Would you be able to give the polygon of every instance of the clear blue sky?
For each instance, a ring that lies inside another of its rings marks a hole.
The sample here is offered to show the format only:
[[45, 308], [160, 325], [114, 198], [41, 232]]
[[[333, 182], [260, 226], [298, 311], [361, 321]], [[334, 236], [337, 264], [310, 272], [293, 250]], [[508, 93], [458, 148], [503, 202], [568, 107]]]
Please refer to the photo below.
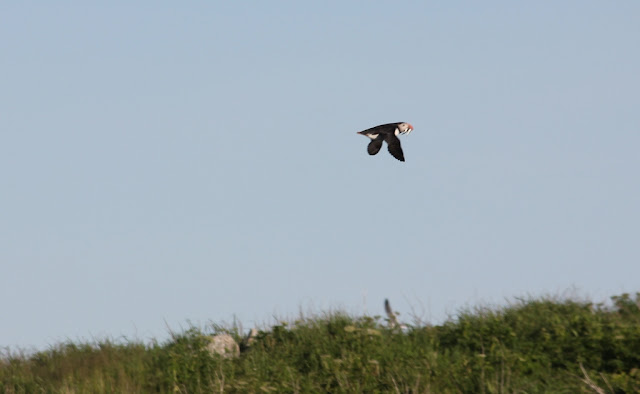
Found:
[[[299, 310], [319, 312], [340, 307], [353, 314], [381, 314], [384, 297], [407, 319], [412, 307], [427, 320], [438, 323], [464, 306], [504, 303], [514, 297], [564, 294], [568, 289], [602, 302], [612, 295], [640, 290], [640, 1], [627, 1], [343, 2], [112, 2], [108, 5], [58, 1], [3, 4], [0, 20], [0, 346], [41, 348], [67, 339], [167, 337], [167, 328], [239, 319], [245, 327], [298, 315]], [[396, 162], [385, 150], [373, 158], [366, 154], [367, 139], [355, 133], [379, 123], [409, 121], [416, 129], [402, 140], [407, 163]]]

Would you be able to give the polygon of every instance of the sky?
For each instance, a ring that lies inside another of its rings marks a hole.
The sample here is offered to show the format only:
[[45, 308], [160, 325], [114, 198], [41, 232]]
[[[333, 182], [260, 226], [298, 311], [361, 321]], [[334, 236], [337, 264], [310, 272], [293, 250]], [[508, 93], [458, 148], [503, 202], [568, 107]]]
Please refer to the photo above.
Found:
[[[640, 291], [640, 110], [640, 3], [636, 1], [511, 2], [415, 1], [374, 2], [354, 1], [301, 2], [276, 0], [267, 2], [157, 1], [90, 3], [75, 1], [7, 3], [0, 17], [0, 348], [43, 349], [63, 341], [167, 338], [169, 330], [239, 321], [245, 328], [339, 309], [355, 315], [381, 315], [386, 297], [404, 321], [420, 320], [437, 325], [467, 307], [507, 305], [518, 297], [581, 296], [600, 303], [619, 293]], [[400, 137], [407, 162], [398, 162], [383, 149], [376, 157], [366, 154], [368, 139], [355, 133], [381, 123], [411, 122], [414, 132]]]

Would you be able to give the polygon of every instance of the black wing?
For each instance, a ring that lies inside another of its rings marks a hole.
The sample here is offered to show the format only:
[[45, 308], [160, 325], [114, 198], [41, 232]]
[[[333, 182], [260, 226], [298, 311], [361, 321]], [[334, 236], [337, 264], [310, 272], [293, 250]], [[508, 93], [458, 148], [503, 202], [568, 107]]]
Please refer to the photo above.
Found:
[[388, 150], [390, 154], [398, 160], [403, 162], [405, 161], [403, 153], [401, 146], [400, 141], [394, 134], [387, 134], [385, 138], [388, 145]]
[[358, 133], [363, 134], [365, 135], [368, 134], [392, 133], [393, 133], [399, 124], [404, 123], [402, 122], [398, 122], [396, 123], [390, 123], [376, 126], [365, 130]]
[[367, 150], [370, 155], [375, 155], [378, 153], [382, 146], [383, 142], [383, 138], [382, 136], [378, 136], [377, 138], [372, 140], [367, 146]]

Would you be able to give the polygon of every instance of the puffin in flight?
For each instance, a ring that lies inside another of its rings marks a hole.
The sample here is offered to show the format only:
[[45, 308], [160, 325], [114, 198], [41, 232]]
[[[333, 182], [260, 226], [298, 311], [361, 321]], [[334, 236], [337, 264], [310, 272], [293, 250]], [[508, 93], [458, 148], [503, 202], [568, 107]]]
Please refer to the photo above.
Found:
[[383, 140], [387, 142], [389, 153], [398, 160], [403, 162], [405, 161], [403, 152], [401, 146], [400, 141], [397, 136], [401, 134], [408, 134], [413, 130], [413, 126], [411, 124], [404, 122], [397, 122], [376, 126], [357, 133], [372, 139], [368, 145], [367, 150], [370, 155], [376, 155], [380, 150], [383, 144]]

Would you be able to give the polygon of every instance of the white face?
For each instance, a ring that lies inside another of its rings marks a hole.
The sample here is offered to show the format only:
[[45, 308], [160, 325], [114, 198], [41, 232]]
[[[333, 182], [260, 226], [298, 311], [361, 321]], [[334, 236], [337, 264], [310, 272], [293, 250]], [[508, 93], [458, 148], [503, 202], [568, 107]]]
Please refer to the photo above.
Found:
[[413, 129], [411, 125], [407, 123], [402, 123], [398, 125], [398, 130], [400, 133], [401, 134], [409, 134]]

